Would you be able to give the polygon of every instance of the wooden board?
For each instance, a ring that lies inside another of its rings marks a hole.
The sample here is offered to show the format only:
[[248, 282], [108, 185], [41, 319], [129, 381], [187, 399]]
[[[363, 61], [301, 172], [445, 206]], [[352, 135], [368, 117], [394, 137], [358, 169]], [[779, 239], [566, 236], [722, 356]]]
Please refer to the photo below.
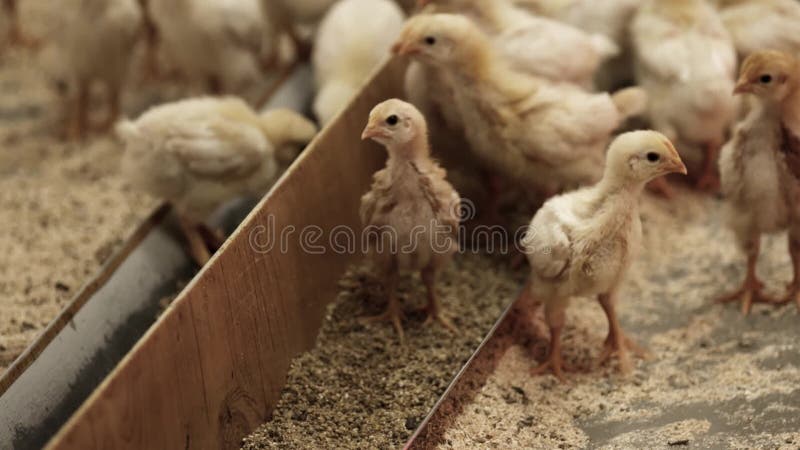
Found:
[[[357, 211], [360, 197], [367, 189], [373, 172], [382, 165], [386, 153], [374, 144], [361, 142], [359, 137], [371, 108], [378, 102], [401, 93], [404, 64], [396, 60], [384, 66], [344, 113], [323, 131], [233, 235], [214, 258], [47, 446], [52, 449], [173, 449], [240, 448], [242, 437], [266, 420], [278, 400], [292, 357], [313, 346], [326, 304], [337, 294], [337, 281], [350, 262], [359, 255], [337, 253], [328, 248], [320, 255], [302, 249], [300, 231], [313, 225], [326, 239], [337, 225], [360, 230]], [[253, 243], [266, 244], [267, 233], [274, 232], [275, 240], [290, 229], [294, 232], [268, 252], [255, 251]]]

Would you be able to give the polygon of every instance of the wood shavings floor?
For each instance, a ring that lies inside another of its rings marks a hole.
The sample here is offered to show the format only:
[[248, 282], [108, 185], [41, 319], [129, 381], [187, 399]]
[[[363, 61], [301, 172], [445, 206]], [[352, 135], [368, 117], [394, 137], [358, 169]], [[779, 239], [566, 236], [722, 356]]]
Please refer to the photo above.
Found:
[[[594, 300], [576, 299], [569, 310], [564, 340], [565, 358], [583, 373], [571, 373], [565, 386], [549, 376], [533, 378], [528, 373], [535, 364], [529, 348], [512, 347], [501, 360], [496, 371], [448, 431], [441, 449], [492, 448], [591, 448], [614, 449], [649, 448], [747, 448], [800, 449], [800, 318], [793, 304], [784, 307], [756, 306], [751, 317], [741, 317], [737, 305], [714, 305], [711, 300], [737, 287], [743, 276], [744, 259], [724, 225], [719, 200], [684, 192], [674, 203], [654, 199], [643, 203], [644, 248], [623, 291], [620, 308], [622, 321], [630, 335], [648, 346], [656, 359], [640, 363], [635, 374], [628, 379], [619, 378], [612, 368], [591, 369], [605, 335], [606, 323], [602, 311]], [[781, 294], [792, 273], [784, 234], [765, 238], [758, 271], [774, 294]]]

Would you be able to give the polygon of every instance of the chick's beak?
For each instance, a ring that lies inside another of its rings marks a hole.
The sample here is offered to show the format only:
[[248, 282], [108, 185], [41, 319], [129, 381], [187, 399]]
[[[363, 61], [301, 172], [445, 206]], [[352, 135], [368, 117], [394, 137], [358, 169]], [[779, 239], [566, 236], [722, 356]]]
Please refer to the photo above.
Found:
[[664, 169], [668, 173], [679, 173], [684, 175], [688, 175], [688, 171], [678, 152], [674, 146], [671, 142], [666, 142], [668, 151], [668, 156], [664, 159], [666, 159]]
[[391, 49], [392, 53], [399, 56], [407, 55], [411, 55], [419, 52], [419, 48], [415, 44], [407, 42], [406, 40], [401, 39], [394, 44]]
[[388, 136], [384, 129], [380, 126], [370, 122], [363, 131], [361, 136], [362, 140], [372, 139], [380, 137], [386, 138]]
[[734, 89], [733, 94], [735, 95], [739, 94], [752, 93], [752, 84], [748, 80], [744, 79], [740, 79], [737, 83]]

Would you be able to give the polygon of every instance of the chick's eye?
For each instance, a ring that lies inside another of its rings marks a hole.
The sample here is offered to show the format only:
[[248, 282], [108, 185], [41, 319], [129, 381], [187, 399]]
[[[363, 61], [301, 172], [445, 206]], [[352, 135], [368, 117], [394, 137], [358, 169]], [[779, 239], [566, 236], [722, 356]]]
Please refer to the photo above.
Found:
[[648, 161], [654, 163], [659, 161], [660, 160], [660, 156], [658, 153], [654, 152], [651, 152], [647, 153], [646, 157]]
[[768, 74], [763, 74], [759, 79], [759, 81], [763, 84], [769, 84], [772, 80], [772, 76]]
[[436, 44], [436, 38], [432, 36], [429, 36], [425, 37], [424, 41], [427, 45], [432, 46]]
[[397, 115], [391, 115], [386, 119], [386, 123], [391, 126], [392, 126], [396, 125], [399, 121], [399, 119]]

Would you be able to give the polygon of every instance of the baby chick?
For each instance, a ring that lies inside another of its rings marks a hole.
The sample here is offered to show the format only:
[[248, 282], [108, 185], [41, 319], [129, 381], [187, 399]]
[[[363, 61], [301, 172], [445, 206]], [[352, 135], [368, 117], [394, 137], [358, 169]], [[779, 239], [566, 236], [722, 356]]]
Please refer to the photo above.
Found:
[[716, 0], [719, 5], [721, 18], [732, 36], [739, 55], [743, 58], [757, 51], [764, 49], [780, 50], [795, 55], [800, 54], [800, 35], [797, 31], [800, 27], [800, 3], [796, 0]]
[[[173, 204], [179, 217], [180, 226], [188, 241], [192, 256], [199, 265], [204, 265], [211, 256], [204, 240], [209, 234], [203, 223], [213, 211], [226, 201], [245, 195], [262, 196], [275, 180], [279, 171], [279, 162], [288, 163], [296, 154], [297, 149], [309, 142], [316, 134], [316, 127], [304, 117], [287, 110], [271, 110], [260, 116], [239, 98], [199, 98], [180, 101], [155, 107], [146, 112], [135, 121], [125, 121], [118, 124], [117, 131], [126, 147], [122, 163], [123, 172], [133, 186], [156, 197], [165, 199]], [[222, 242], [213, 242], [215, 247]]]
[[645, 352], [625, 336], [617, 319], [615, 305], [620, 286], [639, 246], [642, 234], [638, 200], [645, 183], [657, 177], [676, 172], [686, 174], [686, 169], [674, 147], [666, 137], [654, 131], [638, 131], [623, 134], [614, 140], [609, 148], [604, 176], [597, 185], [549, 199], [536, 214], [523, 241], [531, 268], [530, 293], [534, 300], [544, 303], [546, 321], [550, 327], [551, 337], [549, 356], [546, 362], [535, 369], [534, 375], [551, 369], [560, 380], [564, 380], [560, 347], [560, 337], [565, 318], [565, 310], [571, 297], [596, 295], [609, 321], [609, 331], [600, 359], [601, 363], [614, 353], [618, 356], [621, 371], [626, 374], [632, 369], [628, 350], [643, 356]]
[[739, 290], [718, 300], [724, 302], [740, 300], [742, 312], [747, 315], [753, 302], [771, 302], [762, 292], [763, 284], [756, 276], [756, 267], [762, 234], [789, 230], [789, 249], [794, 269], [794, 279], [790, 286], [786, 301], [796, 301], [800, 307], [800, 177], [800, 168], [794, 165], [800, 154], [800, 85], [800, 63], [790, 55], [775, 51], [762, 51], [751, 54], [743, 63], [735, 90], [736, 94], [750, 94], [753, 99], [748, 115], [736, 127], [733, 138], [723, 148], [719, 163], [722, 179], [722, 186], [727, 202], [728, 221], [747, 257], [747, 269], [745, 281]]
[[47, 41], [52, 47], [43, 53], [52, 59], [44, 64], [57, 67], [68, 87], [69, 96], [63, 96], [71, 104], [66, 109], [69, 115], [66, 136], [73, 140], [83, 139], [89, 128], [89, 110], [91, 86], [96, 82], [102, 83], [106, 89], [109, 105], [107, 118], [101, 128], [106, 130], [114, 124], [120, 113], [121, 94], [133, 52], [142, 24], [142, 14], [136, 0], [65, 0], [63, 5], [62, 26], [55, 27]]
[[[717, 156], [735, 116], [736, 102], [730, 94], [735, 83], [736, 55], [732, 41], [715, 10], [704, 0], [650, 0], [640, 8], [632, 24], [632, 37], [635, 53], [635, 66], [637, 81], [649, 93], [648, 115], [652, 126], [680, 145], [681, 150], [701, 147], [702, 170], [696, 177], [698, 188], [716, 188], [718, 181], [716, 173]], [[685, 160], [691, 156], [684, 154]]]
[[369, 257], [384, 278], [388, 305], [386, 313], [370, 320], [390, 320], [403, 340], [402, 316], [395, 292], [400, 271], [420, 270], [428, 295], [427, 322], [435, 320], [452, 331], [456, 329], [442, 315], [435, 288], [437, 274], [458, 250], [460, 196], [446, 180], [446, 172], [430, 156], [426, 121], [420, 112], [412, 105], [393, 98], [378, 105], [371, 112], [361, 139], [372, 139], [385, 147], [388, 153], [386, 167], [375, 174], [371, 190], [361, 198], [360, 216], [370, 242]]
[[611, 96], [607, 94], [590, 94], [572, 85], [557, 85], [512, 69], [504, 58], [494, 49], [486, 35], [472, 22], [464, 16], [447, 14], [420, 15], [408, 21], [394, 50], [397, 54], [408, 55], [449, 77], [454, 95], [450, 102], [464, 125], [467, 139], [474, 154], [490, 171], [500, 174], [530, 191], [552, 193], [562, 189], [596, 182], [602, 175], [605, 147], [612, 133], [628, 117], [642, 110], [646, 101], [645, 93], [634, 87]]
[[[322, 124], [328, 123], [334, 116], [348, 104], [377, 66], [386, 59], [388, 51], [399, 34], [406, 16], [393, 0], [342, 0], [331, 8], [321, 23], [316, 36], [312, 54], [312, 58], [318, 90], [313, 107], [316, 116]], [[359, 23], [359, 27], [353, 27], [354, 21]]]
[[148, 0], [151, 17], [157, 30], [161, 45], [170, 62], [185, 76], [192, 80], [204, 83], [208, 91], [214, 94], [229, 93], [241, 94], [262, 77], [262, 60], [265, 31], [266, 26], [258, 0]]
[[615, 44], [605, 36], [600, 34], [588, 34], [574, 27], [548, 18], [535, 16], [518, 7], [510, 0], [420, 0], [420, 6], [432, 4], [437, 12], [464, 13], [477, 22], [490, 35], [495, 46], [512, 64], [515, 69], [558, 82], [569, 82], [585, 87], [592, 87], [595, 73], [604, 60], [617, 54], [619, 50]]

